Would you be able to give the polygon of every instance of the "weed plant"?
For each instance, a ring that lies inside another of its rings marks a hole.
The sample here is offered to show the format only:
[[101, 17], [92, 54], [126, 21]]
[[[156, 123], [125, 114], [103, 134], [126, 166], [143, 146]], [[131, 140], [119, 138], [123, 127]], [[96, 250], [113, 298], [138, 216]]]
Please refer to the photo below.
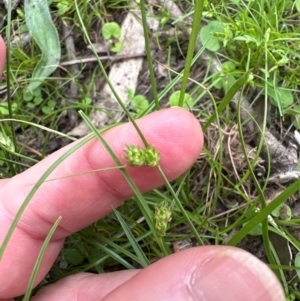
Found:
[[[247, 161], [237, 177], [232, 177], [228, 171], [224, 138], [232, 129], [239, 129], [241, 149], [245, 151], [247, 146], [243, 134], [243, 125], [238, 113], [233, 112], [229, 104], [237, 92], [246, 93], [252, 91], [261, 96], [266, 108], [269, 99], [280, 120], [290, 120], [297, 128], [300, 114], [299, 93], [299, 1], [269, 0], [175, 1], [185, 14], [177, 19], [161, 7], [157, 10], [156, 18], [160, 20], [161, 30], [167, 32], [170, 22], [178, 34], [182, 29], [191, 30], [188, 47], [184, 48], [179, 38], [167, 43], [150, 33], [147, 27], [147, 19], [153, 16], [144, 0], [139, 0], [139, 6], [142, 16], [151, 83], [152, 99], [136, 99], [129, 110], [115, 94], [127, 117], [135, 126], [144, 143], [144, 147], [124, 146], [129, 164], [141, 166], [146, 164], [158, 169], [165, 181], [165, 187], [141, 194], [117, 157], [87, 117], [93, 107], [91, 99], [94, 85], [99, 77], [103, 77], [110, 84], [107, 75], [110, 66], [101, 61], [97, 53], [98, 62], [92, 67], [82, 65], [75, 77], [67, 69], [59, 68], [46, 78], [30, 97], [24, 97], [24, 90], [30, 84], [32, 72], [41, 58], [38, 46], [33, 40], [28, 43], [10, 43], [26, 33], [24, 10], [20, 6], [8, 19], [7, 27], [2, 29], [1, 34], [5, 36], [9, 47], [9, 63], [0, 89], [7, 87], [7, 100], [0, 104], [1, 121], [0, 126], [0, 174], [2, 178], [12, 177], [45, 157], [49, 152], [54, 136], [70, 140], [76, 140], [66, 134], [62, 118], [67, 110], [75, 110], [88, 125], [93, 133], [63, 155], [52, 165], [32, 188], [17, 216], [1, 248], [1, 256], [18, 221], [35, 192], [46, 181], [53, 170], [75, 151], [95, 136], [103, 143], [135, 192], [135, 197], [128, 200], [112, 214], [70, 237], [66, 242], [62, 255], [67, 265], [64, 269], [58, 261], [48, 276], [48, 283], [78, 272], [91, 271], [100, 273], [104, 271], [148, 266], [151, 262], [172, 253], [174, 244], [187, 242], [191, 245], [224, 244], [245, 247], [244, 240], [255, 235], [256, 239], [263, 242], [268, 264], [278, 276], [288, 298], [300, 298], [300, 293], [295, 290], [293, 284], [299, 281], [297, 260], [290, 265], [280, 262], [280, 255], [269, 238], [269, 232], [275, 233], [291, 246], [295, 254], [300, 251], [300, 242], [290, 234], [288, 226], [298, 224], [299, 220], [290, 217], [285, 219], [277, 212], [289, 198], [298, 196], [299, 180], [289, 185], [268, 205], [266, 201], [270, 171], [267, 165], [264, 179], [258, 177], [255, 168], [262, 143], [258, 146], [258, 154], [253, 162]], [[164, 100], [171, 95], [171, 104], [182, 106], [195, 114], [205, 129], [206, 145], [199, 159], [189, 171], [170, 184], [159, 165], [159, 155], [147, 141], [135, 123], [135, 118], [145, 115], [164, 106]], [[118, 21], [112, 17], [132, 8], [127, 1], [74, 1], [51, 1], [51, 17], [58, 30], [62, 60], [67, 58], [61, 29], [64, 24], [70, 24], [77, 44], [89, 45], [93, 50], [91, 39], [101, 24]], [[169, 62], [174, 48], [185, 56], [185, 66], [178, 73], [166, 66], [170, 80], [164, 89], [158, 90], [153, 66], [156, 62], [152, 58], [150, 41], [155, 42], [169, 53]], [[201, 56], [208, 50], [222, 65], [222, 71], [210, 73], [208, 61], [200, 78], [196, 76], [201, 64]], [[58, 219], [42, 248], [24, 300], [28, 300], [32, 290], [32, 284], [45, 249], [58, 223]], [[67, 92], [70, 81], [75, 84], [81, 97], [70, 103]], [[266, 131], [268, 112], [265, 108], [261, 132]], [[33, 139], [38, 142], [34, 152], [28, 147]], [[21, 145], [17, 142], [21, 133], [24, 137]], [[136, 91], [129, 91], [133, 100]], [[100, 170], [88, 172], [106, 172]]]

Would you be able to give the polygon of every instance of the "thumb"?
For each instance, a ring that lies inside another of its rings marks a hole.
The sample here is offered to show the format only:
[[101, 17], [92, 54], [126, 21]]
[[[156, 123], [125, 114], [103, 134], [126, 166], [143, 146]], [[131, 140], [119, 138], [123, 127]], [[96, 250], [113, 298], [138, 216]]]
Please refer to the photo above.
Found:
[[151, 301], [155, 300], [190, 301], [236, 301], [240, 300], [247, 301], [285, 301], [283, 290], [278, 280], [272, 271], [262, 262], [252, 255], [240, 249], [223, 246], [207, 246], [189, 249], [169, 256], [162, 259], [142, 270], [136, 270], [122, 271], [97, 275], [82, 273], [74, 276], [70, 276], [41, 290], [33, 300], [37, 301], [60, 300], [85, 300], [94, 301], [136, 300]]
[[126, 300], [169, 300], [182, 301], [186, 300], [201, 301], [226, 301], [230, 300], [257, 301], [284, 301], [285, 297], [281, 286], [278, 280], [272, 271], [262, 262], [252, 255], [240, 249], [223, 246], [216, 247], [210, 246], [205, 247], [198, 247], [177, 253], [163, 259], [143, 270], [139, 273], [113, 291], [104, 299], [105, 301], [116, 300], [124, 300], [124, 295]]

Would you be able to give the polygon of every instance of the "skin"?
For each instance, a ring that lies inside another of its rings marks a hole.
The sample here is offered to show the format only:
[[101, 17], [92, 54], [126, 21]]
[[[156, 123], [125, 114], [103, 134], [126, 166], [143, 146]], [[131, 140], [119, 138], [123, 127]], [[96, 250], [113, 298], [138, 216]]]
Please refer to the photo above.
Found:
[[[278, 301], [285, 300], [282, 288], [274, 274], [266, 265], [250, 254], [240, 249], [223, 246], [207, 246], [194, 248], [174, 254], [162, 259], [142, 270], [130, 270], [98, 275], [87, 273], [82, 273], [68, 277], [39, 291], [31, 300], [37, 301], [56, 300], [173, 300], [188, 300], [211, 301], [215, 300]], [[47, 273], [61, 250], [66, 237], [99, 219], [121, 204], [124, 199], [134, 195], [118, 169], [101, 173], [95, 173], [44, 183], [36, 193], [26, 209], [8, 245], [0, 264], [0, 300], [9, 300], [24, 293], [39, 250], [49, 230], [59, 215], [62, 220], [49, 245], [39, 271], [36, 284], [40, 282]], [[191, 166], [201, 151], [203, 144], [203, 135], [200, 125], [193, 115], [179, 107], [153, 113], [137, 121], [148, 142], [160, 152], [162, 169], [170, 180], [176, 178]], [[12, 178], [0, 181], [0, 243], [2, 242], [17, 211], [36, 181], [51, 164], [73, 145], [69, 145], [53, 154], [28, 170]], [[65, 160], [52, 174], [49, 178], [57, 178], [93, 169], [114, 166], [114, 162], [98, 140], [93, 139]], [[127, 123], [107, 131], [103, 136], [121, 160], [123, 154], [124, 145], [142, 145], [141, 141], [131, 124]], [[144, 192], [162, 185], [163, 181], [155, 168], [142, 167], [127, 169], [140, 190]], [[0, 75], [5, 63], [5, 44], [0, 38]]]

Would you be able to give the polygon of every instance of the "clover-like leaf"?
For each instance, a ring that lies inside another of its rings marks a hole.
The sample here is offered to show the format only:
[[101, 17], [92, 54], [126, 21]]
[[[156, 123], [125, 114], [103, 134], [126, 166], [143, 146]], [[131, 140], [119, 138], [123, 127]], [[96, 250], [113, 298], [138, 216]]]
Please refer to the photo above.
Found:
[[149, 104], [147, 99], [142, 95], [137, 95], [132, 98], [131, 103], [132, 108], [137, 112], [145, 110], [148, 106]]
[[292, 104], [294, 99], [293, 98], [292, 92], [286, 89], [279, 87], [274, 88], [270, 87], [267, 92], [270, 97], [270, 102], [277, 107], [285, 108]]
[[107, 40], [111, 39], [112, 37], [118, 39], [120, 38], [121, 34], [121, 29], [119, 25], [115, 22], [107, 22], [109, 23], [105, 23], [102, 28], [102, 34], [104, 39]]
[[300, 276], [300, 269], [299, 271], [300, 263], [300, 252], [298, 252], [295, 257], [295, 263], [294, 263], [296, 268], [298, 268], [296, 271], [296, 272], [299, 278]]
[[75, 248], [65, 248], [64, 251], [64, 256], [67, 262], [72, 265], [78, 265], [82, 263], [83, 262], [83, 258], [80, 252]]
[[[180, 91], [176, 91], [170, 96], [169, 101], [171, 106], [177, 106], [179, 105]], [[184, 95], [183, 108], [188, 109], [192, 108], [193, 104], [193, 100], [190, 94], [186, 93]]]
[[216, 35], [217, 34], [223, 34], [224, 32], [224, 26], [221, 22], [217, 21], [213, 21], [202, 27], [200, 31], [200, 37], [201, 41], [204, 46], [204, 47], [213, 52], [217, 52], [220, 48], [220, 42], [222, 39], [221, 37]]

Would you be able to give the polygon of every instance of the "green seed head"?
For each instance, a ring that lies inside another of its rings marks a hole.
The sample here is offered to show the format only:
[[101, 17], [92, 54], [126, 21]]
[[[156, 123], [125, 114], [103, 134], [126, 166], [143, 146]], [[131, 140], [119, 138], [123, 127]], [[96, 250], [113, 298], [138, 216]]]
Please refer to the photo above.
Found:
[[163, 201], [163, 202], [157, 205], [155, 209], [154, 220], [155, 218], [155, 227], [157, 231], [157, 233], [161, 236], [165, 236], [169, 225], [169, 223], [171, 220], [171, 211], [170, 206], [166, 203], [168, 202]]
[[146, 165], [153, 167], [158, 165], [158, 162], [160, 158], [160, 154], [153, 148], [155, 147], [148, 146], [146, 149], [144, 154], [145, 158]]
[[159, 162], [160, 155], [153, 147], [149, 146], [144, 150], [140, 148], [142, 147], [137, 146], [131, 145], [126, 147], [124, 150], [126, 154], [125, 158], [129, 163], [129, 165], [134, 166], [148, 166], [153, 167], [158, 165], [158, 160]]
[[140, 147], [135, 147], [137, 146], [129, 145], [131, 146], [127, 146], [124, 150], [127, 155], [125, 158], [129, 163], [132, 166], [141, 166], [145, 165], [144, 152]]

